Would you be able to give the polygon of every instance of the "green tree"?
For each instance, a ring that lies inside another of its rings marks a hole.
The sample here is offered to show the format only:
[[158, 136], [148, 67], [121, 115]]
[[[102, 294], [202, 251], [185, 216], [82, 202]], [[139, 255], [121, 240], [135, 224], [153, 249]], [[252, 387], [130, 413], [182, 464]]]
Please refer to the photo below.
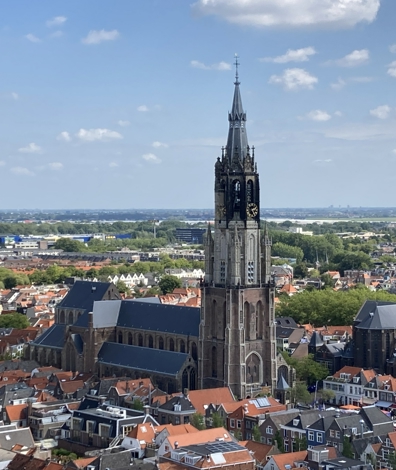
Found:
[[274, 439], [276, 444], [278, 448], [281, 453], [284, 453], [284, 441], [279, 430], [277, 430], [274, 436]]
[[392, 470], [396, 470], [396, 453], [394, 452], [393, 452], [388, 455], [388, 464], [390, 465], [391, 469]]
[[179, 288], [182, 286], [182, 281], [178, 278], [174, 276], [170, 275], [164, 275], [159, 282], [158, 285], [164, 295], [165, 294], [170, 293], [174, 291], [174, 289]]
[[135, 398], [132, 404], [132, 408], [136, 410], [142, 411], [144, 408], [143, 402], [140, 400], [136, 398]]
[[14, 276], [8, 276], [2, 280], [5, 288], [7, 289], [11, 289], [17, 286], [17, 278]]
[[224, 427], [225, 425], [224, 419], [222, 418], [218, 412], [216, 412], [212, 414], [212, 426], [213, 428]]
[[329, 373], [328, 368], [322, 364], [315, 361], [312, 354], [302, 358], [295, 358], [288, 356], [287, 352], [283, 351], [282, 355], [288, 364], [294, 368], [296, 372], [297, 379], [308, 384], [313, 384], [327, 377]]
[[275, 256], [280, 256], [278, 257], [289, 259], [287, 258], [292, 258], [296, 259], [296, 262], [299, 263], [303, 260], [304, 254], [304, 253], [302, 249], [298, 247], [285, 244], [285, 243], [278, 242], [273, 244], [272, 251], [272, 255]]
[[257, 424], [253, 426], [252, 433], [252, 437], [253, 441], [260, 442], [261, 440], [261, 433], [258, 425]]
[[197, 412], [198, 413], [194, 413], [190, 418], [190, 422], [196, 429], [201, 430], [205, 429], [206, 427], [204, 418], [202, 414]]
[[295, 452], [307, 450], [308, 445], [307, 444], [307, 439], [305, 435], [304, 435], [301, 437], [297, 436], [294, 440], [293, 445], [293, 449]]
[[344, 436], [343, 441], [343, 446], [342, 455], [345, 457], [353, 459], [354, 458], [354, 454], [352, 445], [349, 437], [348, 436]]
[[130, 292], [130, 288], [126, 285], [124, 281], [118, 281], [116, 284], [116, 286], [118, 290], [120, 293], [124, 293], [129, 294]]
[[311, 396], [307, 389], [307, 387], [306, 383], [301, 382], [297, 382], [293, 388], [291, 390], [291, 396], [292, 400], [294, 403], [298, 403], [307, 404], [311, 402]]
[[87, 251], [87, 249], [84, 243], [80, 242], [80, 241], [67, 238], [60, 238], [55, 242], [54, 247], [56, 249], [61, 249], [66, 252], [83, 252]]
[[335, 393], [333, 390], [327, 389], [323, 389], [320, 394], [322, 399], [323, 403], [328, 403], [334, 399], [335, 397]]
[[11, 314], [6, 314], [0, 315], [0, 328], [10, 328], [23, 329], [28, 327], [29, 326], [29, 322], [26, 316], [22, 314], [18, 313], [15, 313]]

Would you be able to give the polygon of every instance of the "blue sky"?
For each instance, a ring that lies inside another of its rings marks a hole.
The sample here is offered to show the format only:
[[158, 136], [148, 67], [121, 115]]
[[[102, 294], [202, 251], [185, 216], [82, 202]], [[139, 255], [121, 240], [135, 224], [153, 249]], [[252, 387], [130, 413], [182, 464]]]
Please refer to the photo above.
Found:
[[240, 56], [240, 79], [250, 145], [255, 145], [261, 181], [261, 203], [263, 207], [395, 206], [396, 162], [396, 1], [390, 0], [140, 0], [39, 0], [16, 0], [0, 3], [0, 137], [1, 208], [212, 208], [214, 163], [226, 141], [228, 128], [227, 113], [231, 106], [234, 76], [233, 59], [235, 52]]

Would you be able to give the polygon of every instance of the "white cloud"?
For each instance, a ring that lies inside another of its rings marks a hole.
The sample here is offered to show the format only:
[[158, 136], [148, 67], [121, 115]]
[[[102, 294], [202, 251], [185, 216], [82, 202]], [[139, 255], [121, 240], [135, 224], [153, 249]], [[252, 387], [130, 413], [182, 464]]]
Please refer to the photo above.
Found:
[[62, 163], [58, 162], [52, 162], [48, 164], [48, 168], [51, 170], [55, 171], [59, 171], [63, 169], [64, 167], [64, 165]]
[[118, 123], [118, 125], [122, 127], [126, 127], [130, 125], [130, 122], [126, 120], [119, 120]]
[[383, 106], [378, 106], [377, 108], [370, 110], [370, 114], [375, 117], [383, 120], [388, 118], [390, 114], [391, 110], [390, 106], [386, 105], [381, 105]]
[[157, 148], [167, 148], [168, 146], [168, 144], [157, 141], [155, 141], [152, 143], [152, 147]]
[[32, 142], [33, 143], [29, 143], [26, 147], [18, 148], [19, 152], [26, 153], [40, 153], [42, 149], [41, 148], [41, 147], [36, 144]]
[[302, 89], [313, 89], [315, 84], [319, 81], [317, 78], [307, 72], [306, 70], [298, 68], [285, 69], [282, 75], [272, 75], [269, 80], [269, 83], [275, 84], [279, 84], [283, 86], [285, 90], [292, 91], [296, 91]]
[[110, 41], [115, 40], [119, 38], [120, 34], [117, 30], [108, 31], [101, 29], [103, 30], [91, 30], [86, 37], [81, 40], [82, 43], [88, 45], [99, 44], [105, 41]]
[[119, 166], [120, 165], [116, 162], [110, 162], [109, 165], [110, 168], [115, 168]]
[[331, 115], [325, 111], [319, 110], [313, 110], [306, 114], [307, 119], [319, 122], [323, 122], [327, 121], [331, 119]]
[[155, 154], [149, 153], [147, 154], [142, 155], [142, 158], [146, 161], [152, 163], [161, 163], [161, 159], [156, 156]]
[[338, 82], [332, 83], [330, 84], [331, 88], [337, 91], [338, 91], [345, 87], [346, 83], [347, 82], [340, 78], [336, 81]]
[[393, 62], [389, 64], [387, 73], [392, 77], [396, 78], [396, 61], [393, 61]]
[[361, 22], [371, 22], [375, 20], [380, 6], [380, 0], [261, 0], [198, 0], [193, 5], [193, 11], [198, 14], [205, 15], [215, 15], [225, 19], [229, 22], [241, 25], [261, 27], [272, 26], [292, 26], [296, 27], [312, 25], [320, 27], [350, 28]]
[[57, 26], [61, 25], [67, 21], [67, 17], [63, 16], [56, 16], [46, 22], [46, 26], [49, 27]]
[[124, 137], [120, 133], [107, 129], [98, 128], [94, 129], [88, 129], [88, 130], [81, 128], [76, 135], [79, 139], [87, 142], [100, 141], [108, 141], [116, 139], [121, 139]]
[[148, 106], [144, 105], [141, 105], [137, 107], [137, 111], [142, 112], [148, 112], [149, 110]]
[[341, 67], [354, 67], [359, 66], [365, 63], [369, 60], [370, 55], [368, 49], [364, 49], [360, 50], [355, 50], [349, 54], [342, 58], [334, 61], [329, 61], [328, 64], [333, 64], [337, 65]]
[[369, 83], [373, 81], [374, 81], [374, 77], [364, 76], [358, 76], [356, 77], [352, 77], [348, 79], [352, 82], [361, 83]]
[[21, 167], [17, 166], [19, 167], [13, 167], [9, 170], [16, 175], [22, 175], [31, 176], [35, 174], [29, 170], [29, 169], [25, 167]]
[[56, 138], [57, 140], [62, 141], [69, 142], [71, 141], [71, 137], [69, 132], [65, 131], [62, 131]]
[[213, 70], [224, 71], [231, 70], [231, 64], [228, 63], [223, 61], [211, 65], [207, 65], [203, 63], [196, 60], [192, 60], [190, 63], [191, 67], [200, 69], [205, 70]]
[[396, 44], [392, 44], [394, 45], [390, 45], [389, 48], [390, 52], [392, 53], [396, 53]]
[[19, 95], [15, 92], [11, 92], [11, 96], [14, 100], [18, 100], [19, 99]]
[[34, 35], [30, 33], [25, 36], [26, 40], [27, 39], [31, 42], [35, 43], [39, 43], [42, 41], [39, 38]]
[[58, 30], [59, 31], [56, 31], [50, 34], [50, 38], [51, 37], [55, 38], [63, 36], [64, 33], [62, 31]]
[[294, 50], [290, 49], [283, 55], [273, 58], [269, 57], [260, 59], [259, 60], [263, 62], [283, 63], [294, 62], [304, 62], [308, 61], [310, 56], [316, 54], [316, 50], [312, 47], [308, 47], [299, 49]]
[[336, 111], [335, 113], [334, 111], [334, 116], [341, 117], [343, 116], [343, 113], [340, 111]]
[[6, 164], [6, 162], [2, 160], [0, 160], [0, 166], [5, 166]]

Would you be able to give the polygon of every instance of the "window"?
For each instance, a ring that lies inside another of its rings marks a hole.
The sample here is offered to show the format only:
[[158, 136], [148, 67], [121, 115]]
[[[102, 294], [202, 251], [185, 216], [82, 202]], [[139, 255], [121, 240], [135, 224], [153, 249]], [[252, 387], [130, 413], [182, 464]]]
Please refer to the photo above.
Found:
[[329, 433], [330, 435], [330, 437], [334, 437], [335, 435], [335, 433], [333, 429], [330, 429]]
[[83, 421], [79, 418], [73, 418], [72, 421], [72, 429], [75, 430], [81, 430], [81, 421]]
[[254, 263], [255, 262], [251, 261], [249, 263], [248, 261], [247, 272], [247, 279], [249, 283], [253, 283], [254, 281]]
[[317, 442], [319, 443], [323, 443], [323, 434], [318, 432], [317, 435]]
[[266, 433], [272, 435], [273, 433], [273, 428], [271, 426], [267, 426], [266, 431]]
[[94, 433], [95, 426], [95, 422], [93, 421], [87, 421], [86, 424], [86, 432], [91, 435], [92, 434]]
[[289, 446], [288, 442], [285, 442], [284, 445], [284, 449], [286, 453], [289, 451]]
[[293, 422], [293, 426], [298, 426], [299, 422], [299, 419], [294, 419]]
[[239, 420], [237, 420], [237, 428], [239, 428], [240, 430], [241, 426], [241, 421]]
[[308, 431], [308, 439], [309, 441], [313, 441], [314, 439], [314, 431]]
[[232, 419], [230, 421], [230, 426], [231, 428], [235, 428], [235, 421], [236, 420]]
[[245, 424], [246, 429], [250, 429], [251, 428], [251, 424], [249, 420], [246, 421], [246, 426]]
[[271, 438], [267, 438], [267, 443], [268, 445], [272, 445], [272, 439]]
[[335, 437], [339, 439], [340, 437], [340, 431], [336, 431], [335, 433]]
[[105, 424], [100, 423], [99, 426], [99, 435], [102, 437], [109, 438], [110, 436], [110, 426]]

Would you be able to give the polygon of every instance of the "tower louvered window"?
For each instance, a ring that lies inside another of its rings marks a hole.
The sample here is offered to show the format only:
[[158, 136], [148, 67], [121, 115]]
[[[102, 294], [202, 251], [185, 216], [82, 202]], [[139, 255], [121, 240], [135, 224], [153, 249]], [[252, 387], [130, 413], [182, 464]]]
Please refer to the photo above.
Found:
[[248, 261], [247, 274], [247, 279], [248, 283], [253, 283], [254, 281], [254, 263], [255, 262], [251, 261], [249, 263]]

